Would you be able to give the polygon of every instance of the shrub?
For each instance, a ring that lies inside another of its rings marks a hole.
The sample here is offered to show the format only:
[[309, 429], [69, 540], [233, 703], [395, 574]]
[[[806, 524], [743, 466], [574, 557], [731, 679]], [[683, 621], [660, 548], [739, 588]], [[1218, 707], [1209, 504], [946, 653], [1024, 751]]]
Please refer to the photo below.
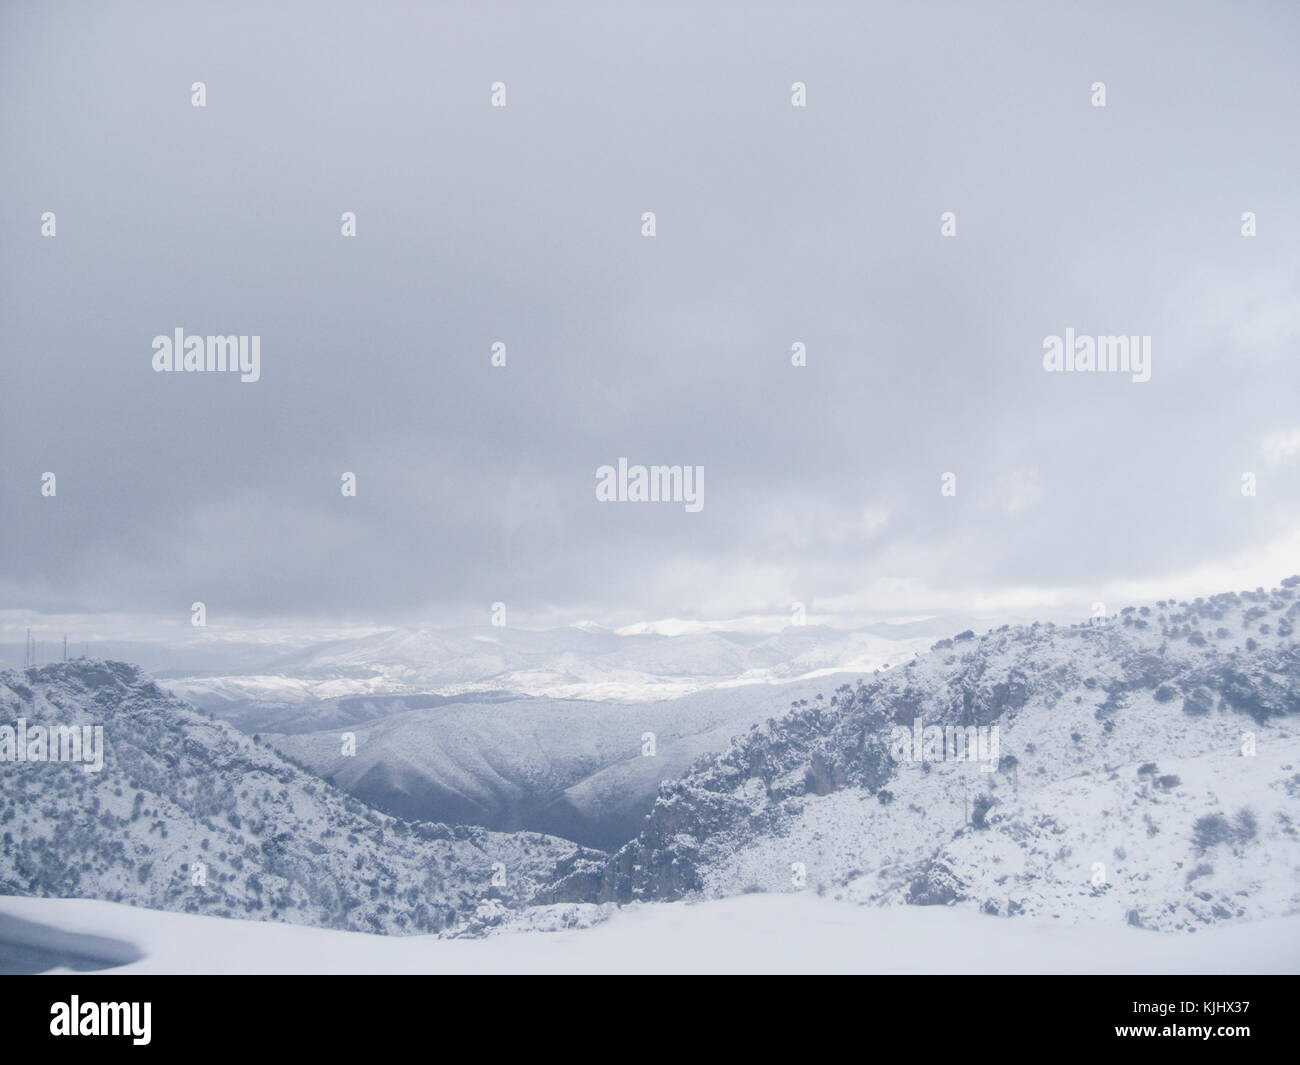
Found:
[[1128, 702], [1127, 696], [1118, 689], [1109, 691], [1105, 699], [1098, 707], [1094, 715], [1099, 720], [1103, 720], [1114, 715], [1117, 711], [1126, 707]]
[[1155, 689], [1154, 696], [1155, 701], [1159, 703], [1166, 703], [1172, 701], [1178, 692], [1170, 685], [1166, 683], [1162, 683]]
[[1256, 837], [1258, 830], [1258, 823], [1255, 814], [1247, 807], [1243, 807], [1235, 814], [1231, 824], [1223, 814], [1217, 813], [1203, 816], [1196, 821], [1193, 827], [1193, 841], [1199, 851], [1203, 852], [1215, 845], [1227, 842], [1241, 844], [1248, 842]]
[[1198, 687], [1185, 697], [1182, 711], [1190, 716], [1206, 716], [1213, 707], [1213, 697], [1209, 690], [1204, 687]]
[[1199, 852], [1203, 853], [1210, 848], [1220, 843], [1231, 841], [1234, 837], [1233, 828], [1220, 812], [1199, 817], [1194, 824], [1192, 838], [1195, 846]]
[[1258, 830], [1257, 820], [1253, 812], [1247, 807], [1243, 807], [1235, 814], [1233, 825], [1233, 831], [1236, 841], [1244, 843], [1255, 838]]

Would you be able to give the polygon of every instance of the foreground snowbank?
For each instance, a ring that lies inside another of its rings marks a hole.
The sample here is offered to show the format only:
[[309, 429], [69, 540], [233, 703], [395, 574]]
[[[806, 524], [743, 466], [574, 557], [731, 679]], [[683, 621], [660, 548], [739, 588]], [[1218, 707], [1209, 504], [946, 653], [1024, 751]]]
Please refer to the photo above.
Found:
[[266, 922], [250, 922], [148, 910], [99, 901], [0, 897], [0, 912], [68, 933], [113, 937], [135, 946], [143, 958], [106, 971], [118, 973], [541, 973], [1145, 973], [1176, 974], [1300, 973], [1300, 915], [1221, 927], [1191, 934], [1156, 933], [1125, 927], [1105, 928], [990, 917], [964, 910], [935, 907], [866, 908], [805, 894], [749, 895], [699, 904], [661, 904], [624, 908], [599, 926], [577, 931], [503, 934], [480, 940], [443, 940], [431, 937], [385, 937]]

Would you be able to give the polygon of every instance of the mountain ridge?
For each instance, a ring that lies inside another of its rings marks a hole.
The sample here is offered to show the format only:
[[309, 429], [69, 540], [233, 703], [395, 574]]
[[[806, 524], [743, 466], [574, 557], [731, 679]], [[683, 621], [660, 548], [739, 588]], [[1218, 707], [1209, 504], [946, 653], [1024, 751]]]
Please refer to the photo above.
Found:
[[[1300, 780], [1288, 776], [1300, 763], [1294, 715], [1300, 710], [1300, 653], [1293, 636], [1300, 610], [1294, 576], [1278, 587], [1126, 610], [1101, 624], [1005, 626], [981, 636], [968, 632], [938, 641], [924, 657], [757, 727], [680, 779], [663, 785], [639, 835], [602, 863], [580, 862], [539, 897], [551, 901], [621, 902], [799, 889], [791, 878], [862, 901], [976, 905], [996, 913], [1065, 912], [1082, 919], [1124, 919], [1150, 927], [1177, 928], [1296, 907], [1296, 827], [1300, 822]], [[1212, 772], [1197, 771], [1197, 796], [1173, 774], [1152, 774], [1123, 795], [1124, 811], [1111, 809], [1101, 786], [1090, 788], [1091, 814], [1059, 828], [1059, 852], [1088, 838], [1089, 866], [1101, 864], [1099, 885], [1068, 878], [1045, 888], [1046, 870], [1068, 866], [1068, 853], [1016, 873], [1009, 850], [997, 855], [1001, 871], [983, 867], [978, 851], [996, 836], [1028, 841], [1050, 810], [1032, 808], [1034, 795], [1072, 778], [1112, 784], [1126, 765], [1133, 771], [1173, 758], [1222, 760], [1241, 744], [1246, 731], [1269, 755], [1226, 762], [1250, 788], [1223, 787]], [[1169, 884], [1165, 866], [1191, 876], [1199, 861], [1194, 838], [1202, 818], [1230, 818], [1237, 811], [1218, 808], [1237, 792], [1254, 795], [1269, 807], [1255, 829], [1285, 860], [1272, 866], [1264, 883], [1251, 881], [1251, 863], [1230, 860], [1229, 849], [1252, 846], [1246, 832], [1219, 840], [1230, 875], [1214, 892], [1192, 879]], [[967, 761], [898, 762], [889, 746], [896, 726], [911, 726], [917, 718], [936, 726], [1000, 726], [1002, 753], [994, 772], [970, 775]], [[1150, 843], [1104, 848], [1095, 823], [1137, 810], [1155, 826]], [[1120, 901], [1160, 875], [1160, 897], [1126, 907]], [[1095, 894], [1115, 902], [1105, 912], [1082, 901]], [[989, 805], [972, 815], [978, 797]]]
[[0, 765], [0, 893], [92, 897], [184, 912], [279, 919], [336, 928], [394, 933], [443, 931], [463, 925], [489, 899], [522, 906], [563, 860], [582, 850], [572, 843], [533, 833], [504, 834], [463, 826], [405, 822], [368, 808], [223, 722], [209, 718], [167, 692], [136, 666], [95, 660], [73, 660], [25, 670], [0, 672], [0, 725], [24, 719], [28, 726], [100, 725], [105, 739], [104, 770], [88, 774], [80, 764], [7, 761]]

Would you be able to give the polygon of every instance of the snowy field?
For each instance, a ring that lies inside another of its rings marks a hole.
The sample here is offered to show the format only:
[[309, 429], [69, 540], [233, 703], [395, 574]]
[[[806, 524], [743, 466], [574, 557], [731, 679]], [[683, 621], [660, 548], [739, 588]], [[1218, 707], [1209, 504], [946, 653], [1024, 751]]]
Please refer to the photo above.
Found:
[[[864, 907], [803, 894], [765, 894], [694, 904], [671, 903], [626, 907], [595, 927], [574, 931], [506, 933], [479, 940], [376, 936], [268, 922], [251, 922], [155, 911], [99, 901], [0, 897], [0, 915], [46, 926], [36, 934], [66, 943], [68, 934], [106, 937], [132, 944], [141, 959], [106, 971], [115, 973], [326, 974], [841, 973], [1014, 974], [1018, 973], [1265, 974], [1300, 973], [1300, 915], [1225, 926], [1187, 935], [992, 917], [966, 910], [935, 907]], [[0, 931], [0, 968], [11, 948]], [[33, 946], [31, 925], [24, 925], [27, 951]]]

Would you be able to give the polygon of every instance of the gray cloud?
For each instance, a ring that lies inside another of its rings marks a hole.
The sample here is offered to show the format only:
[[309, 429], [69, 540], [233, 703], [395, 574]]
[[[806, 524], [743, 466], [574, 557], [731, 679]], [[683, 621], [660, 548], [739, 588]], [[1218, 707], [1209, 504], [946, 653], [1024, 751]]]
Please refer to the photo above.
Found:
[[[32, 610], [184, 613], [195, 598], [232, 616], [457, 620], [502, 599], [523, 617], [727, 615], [807, 603], [922, 609], [1027, 589], [1097, 588], [1197, 574], [1295, 537], [1300, 463], [1261, 457], [1264, 438], [1296, 427], [1300, 86], [1294, 56], [1300, 14], [1288, 5], [1092, 5], [1071, 14], [1034, 5], [820, 6], [349, 5], [90, 6], [10, 4], [0, 11], [1, 447], [0, 598]], [[594, 469], [625, 454], [634, 462], [700, 464], [707, 469], [705, 510], [596, 503]], [[151, 337], [175, 329], [262, 336], [261, 382], [150, 371]], [[1041, 371], [1042, 338], [1065, 330], [1153, 336], [1152, 382]], [[1237, 487], [1242, 471], [1259, 470], [1259, 496], [1245, 501]], [[359, 237], [339, 237], [339, 213], [358, 212]], [[488, 85], [506, 81], [510, 106], [489, 108]], [[38, 494], [44, 470], [59, 474], [57, 500]], [[193, 80], [207, 82], [209, 107], [188, 105]], [[808, 83], [809, 107], [789, 106], [793, 80]], [[1238, 217], [1256, 211], [1260, 236], [1241, 238]], [[1088, 106], [1092, 81], [1107, 82], [1108, 107]], [[508, 367], [489, 367], [489, 344], [508, 344]], [[639, 237], [640, 213], [657, 212], [658, 236]], [[957, 498], [939, 496], [941, 472], [958, 473]], [[341, 472], [358, 473], [358, 497], [340, 497]], [[944, 210], [957, 212], [957, 238], [938, 236]], [[808, 367], [788, 365], [793, 341], [808, 344]], [[45, 210], [58, 212], [57, 239], [37, 230]]]

